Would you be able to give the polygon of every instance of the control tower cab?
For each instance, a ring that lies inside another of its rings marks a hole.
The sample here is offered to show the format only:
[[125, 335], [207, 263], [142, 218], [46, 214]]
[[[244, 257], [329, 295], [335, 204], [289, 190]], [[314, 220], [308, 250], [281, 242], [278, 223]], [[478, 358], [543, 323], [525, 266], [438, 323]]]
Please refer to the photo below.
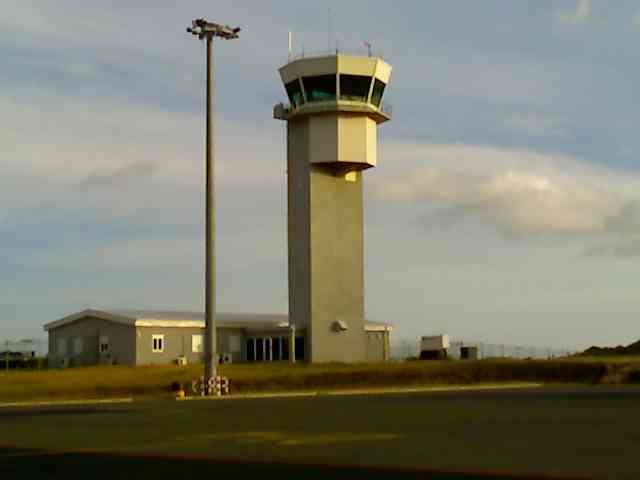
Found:
[[297, 356], [311, 362], [354, 362], [366, 360], [366, 342], [364, 310], [363, 238], [363, 198], [362, 171], [375, 166], [377, 162], [377, 125], [391, 119], [390, 110], [383, 104], [383, 97], [391, 75], [391, 66], [379, 58], [338, 54], [329, 56], [309, 57], [293, 60], [279, 70], [290, 104], [279, 104], [274, 107], [274, 118], [287, 121], [288, 231], [289, 286], [289, 318], [297, 330], [304, 333], [304, 353], [297, 351]]

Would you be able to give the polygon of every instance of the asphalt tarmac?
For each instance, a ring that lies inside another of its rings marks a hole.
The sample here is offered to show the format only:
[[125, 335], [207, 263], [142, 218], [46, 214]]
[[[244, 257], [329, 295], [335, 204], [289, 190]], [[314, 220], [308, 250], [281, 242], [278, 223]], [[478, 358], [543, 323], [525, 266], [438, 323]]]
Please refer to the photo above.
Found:
[[138, 468], [141, 479], [175, 471], [205, 470], [232, 475], [250, 471], [267, 472], [282, 478], [450, 478], [591, 478], [640, 479], [640, 387], [571, 386], [520, 389], [273, 398], [189, 402], [149, 401], [109, 405], [9, 408], [0, 410], [0, 475], [38, 475], [42, 478], [69, 478], [70, 474], [106, 475], [98, 478], [126, 478]]

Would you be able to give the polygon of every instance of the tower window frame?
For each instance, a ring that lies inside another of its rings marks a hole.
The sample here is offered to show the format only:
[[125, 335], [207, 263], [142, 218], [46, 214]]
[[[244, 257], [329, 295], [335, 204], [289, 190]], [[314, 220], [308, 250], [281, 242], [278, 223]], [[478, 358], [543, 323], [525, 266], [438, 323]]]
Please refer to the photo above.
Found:
[[361, 102], [368, 102], [369, 94], [373, 77], [367, 75], [363, 75], [339, 74], [340, 90], [340, 99], [343, 100]]
[[292, 107], [297, 108], [305, 103], [304, 97], [301, 85], [299, 79], [295, 77], [295, 79], [285, 84], [285, 89], [289, 98]]
[[380, 80], [374, 77], [374, 83], [372, 91], [371, 99], [371, 103], [375, 105], [378, 109], [382, 104], [382, 100], [386, 89], [386, 84]]
[[337, 97], [337, 76], [334, 74], [324, 74], [320, 75], [303, 77], [301, 79], [306, 96], [307, 103], [323, 102], [328, 101], [335, 101]]

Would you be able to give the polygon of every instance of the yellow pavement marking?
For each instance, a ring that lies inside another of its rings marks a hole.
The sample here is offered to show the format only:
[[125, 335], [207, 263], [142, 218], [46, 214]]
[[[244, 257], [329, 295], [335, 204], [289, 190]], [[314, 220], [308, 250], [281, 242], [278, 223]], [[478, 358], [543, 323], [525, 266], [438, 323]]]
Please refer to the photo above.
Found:
[[[544, 383], [523, 382], [519, 383], [490, 384], [468, 385], [434, 386], [400, 387], [326, 390], [312, 391], [234, 394], [216, 397], [189, 396], [179, 401], [210, 400], [231, 400], [273, 398], [284, 398], [330, 396], [369, 395], [378, 395], [412, 393], [425, 393], [434, 392], [492, 390], [522, 388], [538, 388], [544, 386]], [[101, 405], [129, 403], [134, 402], [133, 396], [123, 398], [89, 399], [49, 401], [5, 402], [0, 402], [0, 408], [44, 407], [48, 406]]]
[[402, 435], [390, 433], [366, 433], [360, 434], [348, 432], [331, 432], [305, 433], [286, 431], [251, 431], [247, 432], [211, 433], [177, 437], [175, 441], [181, 443], [192, 441], [227, 441], [231, 440], [240, 443], [248, 443], [252, 444], [263, 443], [268, 443], [285, 446], [330, 445], [328, 444], [394, 440], [401, 437]]
[[6, 402], [0, 403], [0, 408], [30, 407], [51, 406], [66, 406], [83, 405], [106, 404], [113, 404], [130, 403], [134, 401], [133, 397], [128, 397], [126, 398], [102, 399], [74, 400], [48, 401], [15, 402]]
[[227, 396], [211, 397], [191, 396], [180, 400], [230, 400], [249, 399], [303, 397], [330, 396], [371, 395], [413, 393], [427, 393], [431, 392], [464, 391], [493, 390], [523, 388], [539, 388], [544, 386], [544, 383], [528, 382], [522, 382], [518, 383], [491, 384], [469, 385], [435, 386], [399, 387], [336, 390], [318, 391], [286, 392], [232, 394]]

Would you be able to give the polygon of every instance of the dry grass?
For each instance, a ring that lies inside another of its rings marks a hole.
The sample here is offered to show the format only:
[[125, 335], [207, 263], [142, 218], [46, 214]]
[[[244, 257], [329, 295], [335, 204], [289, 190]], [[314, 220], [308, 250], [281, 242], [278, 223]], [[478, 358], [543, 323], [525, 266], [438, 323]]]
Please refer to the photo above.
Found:
[[[333, 364], [289, 366], [285, 363], [230, 365], [221, 366], [221, 374], [231, 378], [233, 393], [313, 390], [428, 385], [465, 385], [477, 383], [510, 382], [577, 383], [621, 383], [627, 381], [639, 381], [640, 364], [631, 362], [581, 358], [562, 360], [485, 360], [469, 362], [444, 361], [428, 362], [421, 361], [381, 364], [359, 364], [355, 365]], [[187, 385], [202, 373], [201, 365], [178, 366], [177, 365], [141, 367], [113, 366], [76, 368], [60, 370], [22, 371], [0, 375], [0, 401], [46, 399], [98, 398], [123, 396], [168, 395], [170, 384], [175, 381]]]

